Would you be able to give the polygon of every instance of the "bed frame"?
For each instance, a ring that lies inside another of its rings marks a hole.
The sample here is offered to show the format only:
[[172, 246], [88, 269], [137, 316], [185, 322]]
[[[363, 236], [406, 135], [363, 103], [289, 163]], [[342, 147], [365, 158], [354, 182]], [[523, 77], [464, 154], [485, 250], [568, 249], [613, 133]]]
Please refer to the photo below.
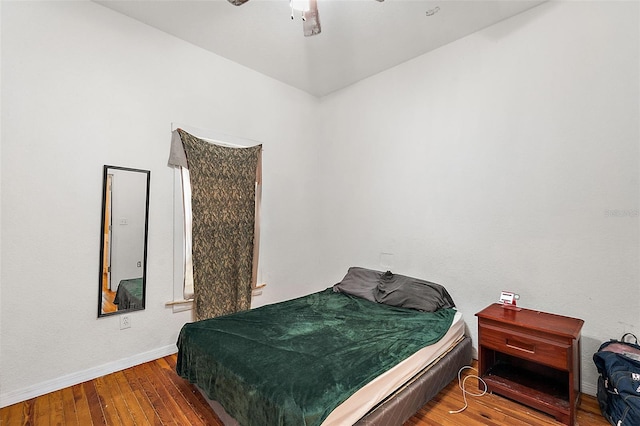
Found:
[[354, 425], [360, 426], [401, 425], [415, 414], [421, 408], [457, 377], [460, 368], [471, 364], [472, 358], [472, 348], [470, 336], [463, 336], [450, 350], [431, 363], [417, 374], [404, 385], [371, 410]]
[[[401, 387], [372, 409], [354, 425], [361, 426], [380, 426], [401, 425], [413, 415], [453, 380], [457, 377], [459, 369], [472, 362], [472, 348], [470, 336], [463, 336], [446, 352], [427, 366]], [[230, 416], [218, 402], [210, 400], [202, 390], [198, 389], [225, 426], [238, 426], [237, 421]]]

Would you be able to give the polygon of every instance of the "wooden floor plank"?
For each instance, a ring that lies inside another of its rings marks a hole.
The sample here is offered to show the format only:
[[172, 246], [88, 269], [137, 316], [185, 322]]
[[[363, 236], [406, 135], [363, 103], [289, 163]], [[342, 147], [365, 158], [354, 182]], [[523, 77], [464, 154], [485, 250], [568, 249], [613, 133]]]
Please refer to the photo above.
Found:
[[212, 426], [224, 426], [220, 420], [210, 408], [208, 404], [197, 390], [185, 380], [178, 376], [175, 370], [175, 357], [168, 356], [157, 361], [168, 379], [173, 383], [189, 404], [197, 415], [201, 418], [205, 425]]
[[24, 416], [22, 404], [14, 404], [0, 411], [0, 425], [8, 425], [12, 424], [19, 425], [25, 424], [23, 422]]
[[62, 398], [62, 409], [64, 424], [68, 426], [78, 426], [77, 414], [77, 410], [75, 406], [75, 401], [72, 388], [68, 387], [63, 389], [60, 391]]
[[139, 406], [149, 423], [155, 425], [163, 425], [157, 412], [150, 401], [139, 382], [135, 373], [134, 374], [135, 367], [123, 370], [122, 373], [133, 392], [134, 395]]
[[112, 426], [122, 426], [122, 422], [121, 422], [111, 396], [111, 392], [106, 382], [105, 384], [105, 376], [93, 380], [95, 387], [96, 393], [99, 399], [103, 414], [107, 425]]
[[150, 419], [148, 419], [134, 391], [128, 382], [126, 377], [122, 371], [112, 374], [114, 378], [123, 400], [135, 425], [143, 425], [150, 424]]
[[35, 424], [35, 397], [22, 403], [23, 407], [22, 412], [22, 425], [31, 425]]
[[202, 421], [193, 411], [190, 405], [186, 403], [182, 395], [169, 379], [166, 378], [156, 360], [148, 365], [147, 373], [158, 386], [158, 392], [174, 415], [179, 424], [187, 424], [197, 426], [203, 425]]
[[166, 356], [163, 358], [168, 364], [171, 368], [171, 369], [175, 371], [177, 364], [177, 355], [168, 355], [170, 356]]
[[82, 386], [83, 390], [86, 397], [90, 412], [93, 425], [98, 426], [105, 426], [107, 425], [100, 399], [97, 393], [95, 385], [95, 381], [83, 382]]
[[174, 422], [179, 425], [184, 425], [189, 424], [189, 420], [178, 404], [174, 397], [167, 388], [165, 384], [158, 375], [152, 363], [148, 363], [141, 366], [142, 370], [149, 381], [153, 384], [158, 396], [163, 402], [172, 417]]
[[115, 374], [110, 374], [102, 378], [104, 381], [105, 386], [108, 391], [111, 402], [121, 424], [127, 426], [136, 424], [122, 393], [116, 379]]
[[170, 395], [172, 400], [176, 402], [182, 412], [187, 419], [190, 425], [197, 426], [206, 426], [204, 419], [195, 411], [193, 405], [189, 403], [187, 399], [166, 373], [168, 366], [164, 360], [160, 359], [153, 362], [157, 365], [153, 370], [156, 374], [156, 379], [162, 382]]
[[[58, 391], [0, 409], [0, 426], [41, 425], [79, 425], [83, 426], [142, 425], [166, 426], [173, 425], [192, 425], [223, 426], [199, 391], [175, 373], [176, 355], [166, 357]], [[468, 407], [458, 414], [449, 413], [464, 407], [464, 397], [456, 379], [406, 422], [406, 426], [558, 426], [562, 425], [550, 416], [494, 394], [489, 394], [479, 397], [467, 396]], [[608, 422], [602, 417], [595, 397], [583, 395], [577, 415], [576, 426], [609, 426]], [[477, 379], [469, 378], [464, 386], [471, 391], [477, 392]], [[462, 378], [475, 372], [469, 371], [462, 374]]]
[[49, 396], [48, 394], [36, 399], [35, 404], [35, 419], [34, 424], [38, 426], [48, 426], [50, 423], [49, 410], [50, 412], [49, 400]]
[[62, 395], [61, 391], [56, 391], [49, 394], [49, 424], [56, 425], [63, 424], [64, 420], [63, 408]]
[[76, 411], [76, 416], [79, 426], [93, 426], [93, 422], [91, 416], [88, 400], [84, 392], [82, 384], [78, 384], [71, 387], [72, 394], [74, 399], [74, 404]]
[[160, 425], [178, 425], [162, 398], [160, 397], [155, 383], [148, 378], [144, 369], [145, 363], [127, 371], [134, 375], [137, 383], [145, 396], [147, 397], [158, 417]]

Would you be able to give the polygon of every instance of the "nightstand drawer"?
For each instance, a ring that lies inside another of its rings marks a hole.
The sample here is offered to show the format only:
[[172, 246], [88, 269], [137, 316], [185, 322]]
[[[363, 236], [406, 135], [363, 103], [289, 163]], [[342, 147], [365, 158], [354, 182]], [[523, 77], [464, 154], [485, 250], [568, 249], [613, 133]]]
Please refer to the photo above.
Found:
[[568, 370], [569, 366], [568, 351], [570, 344], [566, 344], [556, 341], [547, 340], [539, 337], [487, 325], [480, 325], [479, 332], [482, 337], [482, 345], [497, 351], [529, 360], [563, 370]]

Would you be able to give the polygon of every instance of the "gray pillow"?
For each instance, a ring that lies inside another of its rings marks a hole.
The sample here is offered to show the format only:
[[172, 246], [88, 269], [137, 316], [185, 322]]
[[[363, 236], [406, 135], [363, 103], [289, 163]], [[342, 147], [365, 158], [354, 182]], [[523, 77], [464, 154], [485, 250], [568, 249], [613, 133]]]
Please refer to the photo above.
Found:
[[374, 292], [377, 288], [382, 272], [359, 267], [350, 267], [343, 280], [333, 286], [333, 291], [347, 294], [363, 298], [376, 303]]
[[420, 311], [431, 312], [444, 308], [453, 308], [455, 305], [451, 297], [447, 291], [442, 285], [423, 280], [387, 272], [380, 276], [379, 282], [374, 292], [374, 297], [377, 302], [393, 306], [415, 309]]

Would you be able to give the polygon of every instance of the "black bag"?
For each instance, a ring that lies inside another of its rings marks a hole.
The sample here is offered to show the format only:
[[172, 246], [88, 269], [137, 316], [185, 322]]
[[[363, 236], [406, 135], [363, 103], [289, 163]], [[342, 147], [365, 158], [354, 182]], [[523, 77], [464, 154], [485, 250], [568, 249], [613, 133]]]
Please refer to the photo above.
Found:
[[[611, 340], [602, 344], [599, 349], [592, 357], [600, 375], [598, 379], [597, 398], [603, 416], [614, 426], [640, 426], [640, 347], [636, 336], [630, 333], [625, 333], [620, 340]], [[634, 338], [635, 344], [624, 340], [629, 336]]]

